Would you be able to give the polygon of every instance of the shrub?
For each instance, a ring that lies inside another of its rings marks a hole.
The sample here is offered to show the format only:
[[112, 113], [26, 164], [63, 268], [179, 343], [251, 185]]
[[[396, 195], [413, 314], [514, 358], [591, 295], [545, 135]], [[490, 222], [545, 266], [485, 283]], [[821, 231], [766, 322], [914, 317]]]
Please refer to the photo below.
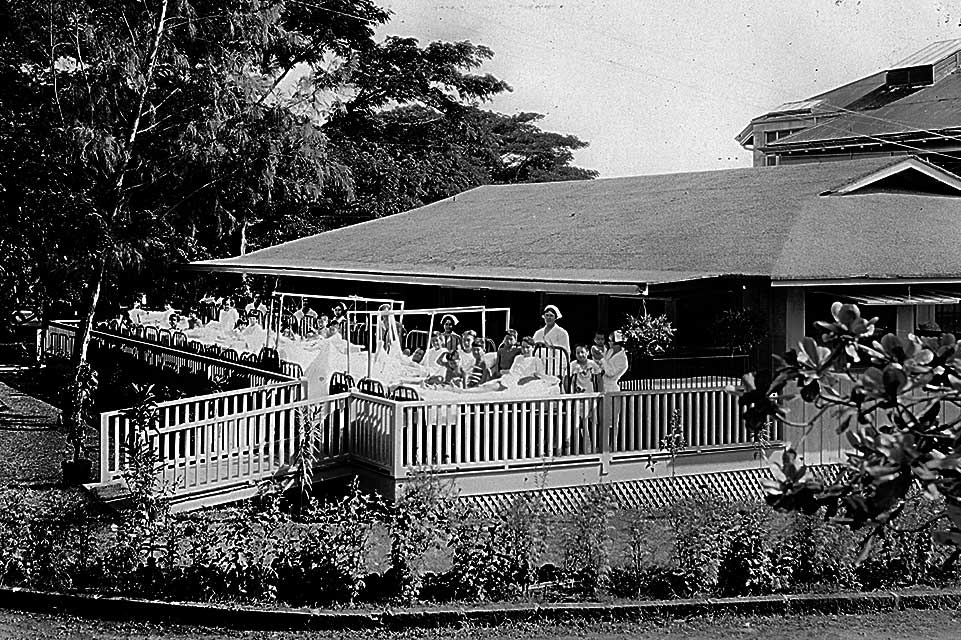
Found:
[[574, 579], [576, 590], [584, 594], [595, 595], [597, 591], [607, 580], [613, 541], [612, 519], [614, 503], [609, 487], [604, 485], [589, 487], [573, 514], [563, 537], [565, 569]]
[[387, 523], [391, 542], [389, 573], [387, 579], [389, 590], [397, 594], [404, 601], [412, 601], [418, 596], [424, 569], [424, 559], [429, 550], [443, 548], [451, 531], [453, 514], [456, 508], [456, 495], [448, 482], [444, 483], [428, 470], [412, 473], [398, 498], [388, 509]]
[[740, 510], [734, 514], [725, 534], [729, 542], [722, 552], [718, 566], [717, 587], [719, 594], [723, 596], [756, 595], [772, 592], [777, 580], [773, 570], [769, 514], [757, 508]]
[[695, 495], [674, 504], [667, 510], [667, 519], [675, 535], [670, 571], [659, 577], [666, 588], [669, 584], [675, 597], [690, 597], [697, 594], [712, 591], [717, 583], [718, 568], [728, 543], [729, 523], [733, 513], [733, 506], [715, 497], [704, 495]]

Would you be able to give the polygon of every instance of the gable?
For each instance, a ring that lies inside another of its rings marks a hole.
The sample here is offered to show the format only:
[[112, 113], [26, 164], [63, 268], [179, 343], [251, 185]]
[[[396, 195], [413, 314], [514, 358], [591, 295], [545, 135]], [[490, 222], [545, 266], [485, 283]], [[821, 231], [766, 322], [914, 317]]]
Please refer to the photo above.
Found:
[[910, 158], [869, 174], [854, 181], [824, 192], [820, 195], [856, 195], [886, 193], [899, 193], [942, 196], [961, 196], [961, 178], [916, 158]]

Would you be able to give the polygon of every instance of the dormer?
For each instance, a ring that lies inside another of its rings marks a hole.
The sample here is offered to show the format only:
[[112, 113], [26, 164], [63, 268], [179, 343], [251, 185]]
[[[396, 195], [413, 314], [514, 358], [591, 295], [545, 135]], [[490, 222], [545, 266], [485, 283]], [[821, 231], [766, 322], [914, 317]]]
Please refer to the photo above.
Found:
[[897, 63], [886, 71], [886, 87], [915, 87], [933, 84], [959, 68], [961, 61], [961, 39], [934, 42]]

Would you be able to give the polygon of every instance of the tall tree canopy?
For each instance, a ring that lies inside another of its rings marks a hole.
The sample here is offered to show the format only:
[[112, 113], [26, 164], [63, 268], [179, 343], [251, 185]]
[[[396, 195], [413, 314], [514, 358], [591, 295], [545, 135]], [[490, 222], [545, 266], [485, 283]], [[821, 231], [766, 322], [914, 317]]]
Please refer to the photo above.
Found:
[[375, 41], [374, 28], [389, 21], [389, 14], [370, 0], [239, 0], [228, 3], [210, 0], [0, 0], [0, 217], [0, 305], [33, 304], [45, 311], [54, 300], [84, 301], [83, 346], [106, 283], [110, 298], [132, 288], [163, 291], [170, 266], [200, 257], [229, 255], [295, 236], [418, 206], [484, 183], [591, 178], [595, 173], [571, 167], [572, 151], [585, 145], [578, 138], [541, 131], [536, 114], [501, 115], [480, 108], [481, 103], [510, 88], [503, 81], [477, 71], [493, 52], [468, 42], [421, 44], [405, 37]]

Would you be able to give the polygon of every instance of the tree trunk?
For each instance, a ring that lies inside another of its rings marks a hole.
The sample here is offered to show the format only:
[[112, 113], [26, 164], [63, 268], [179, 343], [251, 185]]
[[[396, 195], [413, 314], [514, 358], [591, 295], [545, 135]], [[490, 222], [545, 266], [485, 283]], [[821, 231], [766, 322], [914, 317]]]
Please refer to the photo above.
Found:
[[94, 276], [91, 282], [83, 318], [80, 324], [76, 338], [75, 352], [78, 367], [88, 361], [88, 349], [93, 322], [101, 292], [107, 264], [107, 252], [102, 250], [99, 256]]

